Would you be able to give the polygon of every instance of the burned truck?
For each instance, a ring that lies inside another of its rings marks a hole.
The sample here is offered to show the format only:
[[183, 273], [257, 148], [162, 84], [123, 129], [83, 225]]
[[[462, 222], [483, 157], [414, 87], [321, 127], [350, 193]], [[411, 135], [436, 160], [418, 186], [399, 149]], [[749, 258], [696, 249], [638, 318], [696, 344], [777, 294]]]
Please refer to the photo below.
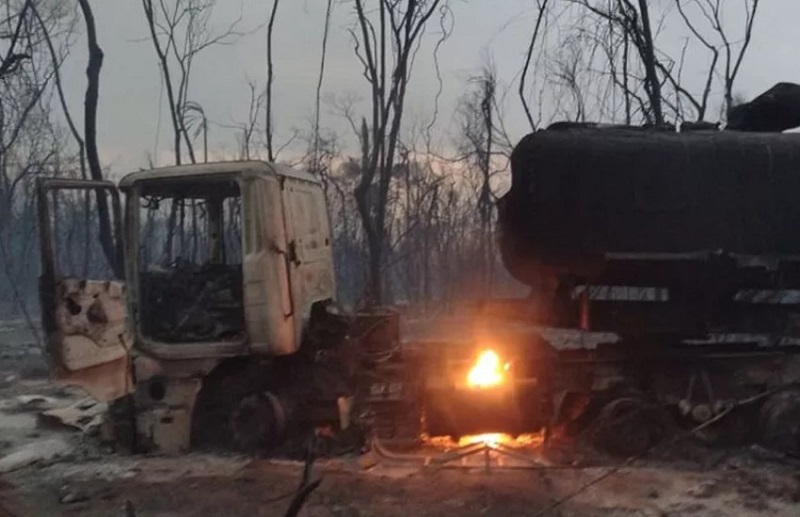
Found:
[[[128, 174], [119, 183], [51, 178], [40, 180], [37, 189], [42, 251], [41, 301], [43, 326], [47, 333], [54, 377], [62, 383], [79, 386], [96, 399], [110, 403], [109, 427], [117, 442], [132, 450], [175, 452], [206, 444], [256, 445], [279, 440], [298, 422], [346, 426], [351, 389], [340, 349], [345, 345], [344, 319], [337, 314], [328, 216], [322, 188], [315, 177], [280, 165], [253, 161], [170, 167]], [[65, 271], [69, 250], [59, 210], [65, 196], [81, 193], [84, 201], [106, 199], [114, 252], [103, 279], [80, 277]]]
[[[512, 187], [499, 203], [501, 257], [512, 276], [532, 288], [530, 300], [510, 302], [492, 312], [498, 317], [550, 329], [539, 333], [555, 353], [550, 369], [554, 421], [563, 421], [568, 415], [601, 424], [615, 419], [628, 422], [620, 429], [597, 433], [619, 449], [643, 449], [657, 440], [666, 419], [701, 428], [705, 438], [731, 443], [755, 439], [789, 452], [800, 452], [800, 235], [797, 230], [800, 219], [800, 134], [709, 130], [685, 131], [583, 124], [558, 124], [523, 138], [511, 157]], [[572, 342], [556, 335], [552, 329], [572, 331]]]
[[[328, 215], [321, 183], [310, 174], [265, 162], [233, 162], [169, 167], [131, 173], [116, 185], [110, 182], [42, 179], [37, 188], [42, 250], [41, 305], [55, 377], [110, 403], [109, 427], [116, 440], [135, 450], [180, 451], [209, 444], [268, 449], [307, 429], [356, 434], [376, 441], [419, 444], [425, 437], [493, 434], [588, 436], [599, 446], [620, 454], [643, 453], [679, 423], [695, 429], [707, 440], [734, 443], [755, 440], [795, 454], [800, 447], [800, 232], [800, 202], [800, 135], [707, 130], [676, 132], [661, 129], [560, 124], [524, 137], [511, 155], [512, 185], [498, 206], [501, 257], [508, 271], [531, 291], [527, 299], [485, 301], [461, 327], [471, 327], [469, 341], [403, 342], [397, 313], [384, 308], [351, 315], [337, 307]], [[107, 201], [113, 262], [102, 279], [64, 270], [71, 232], [60, 230], [59, 197], [72, 192]]]

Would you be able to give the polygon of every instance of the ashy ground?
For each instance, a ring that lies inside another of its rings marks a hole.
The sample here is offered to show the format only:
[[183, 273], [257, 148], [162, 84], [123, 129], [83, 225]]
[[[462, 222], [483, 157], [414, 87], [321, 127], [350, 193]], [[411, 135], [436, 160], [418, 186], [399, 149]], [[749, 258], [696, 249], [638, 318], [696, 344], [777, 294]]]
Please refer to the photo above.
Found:
[[[559, 461], [535, 470], [482, 469], [436, 470], [378, 460], [372, 455], [321, 460], [315, 463], [313, 477], [322, 479], [320, 487], [311, 494], [300, 516], [321, 516], [477, 516], [657, 516], [800, 515], [800, 464], [756, 448], [722, 451], [687, 446], [619, 469], [613, 459], [589, 462]], [[96, 439], [77, 430], [49, 425], [38, 417], [47, 408], [68, 406], [81, 399], [82, 394], [53, 387], [43, 376], [45, 370], [37, 348], [6, 328], [0, 327], [0, 516], [224, 516], [282, 516], [301, 478], [302, 464], [232, 455], [191, 454], [178, 457], [122, 456], [103, 449]]]

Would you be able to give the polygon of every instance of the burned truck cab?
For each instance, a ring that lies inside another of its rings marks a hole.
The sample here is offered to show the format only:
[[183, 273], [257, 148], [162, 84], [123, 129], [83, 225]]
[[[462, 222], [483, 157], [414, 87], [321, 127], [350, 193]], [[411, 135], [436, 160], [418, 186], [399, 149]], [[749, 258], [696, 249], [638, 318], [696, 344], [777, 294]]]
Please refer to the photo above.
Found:
[[126, 197], [125, 232], [126, 275], [129, 285], [129, 300], [139, 348], [163, 359], [238, 355], [244, 353], [287, 355], [298, 351], [304, 324], [313, 303], [335, 297], [328, 221], [323, 191], [313, 177], [278, 165], [259, 162], [175, 167], [129, 174], [119, 184]]
[[[276, 164], [261, 162], [229, 162], [168, 167], [131, 173], [118, 182], [125, 207], [113, 183], [72, 180], [43, 180], [38, 185], [42, 236], [42, 319], [49, 338], [49, 351], [55, 377], [63, 383], [80, 386], [95, 398], [110, 403], [109, 429], [133, 448], [176, 452], [188, 449], [197, 439], [231, 439], [253, 427], [282, 431], [293, 408], [297, 377], [314, 373], [299, 356], [313, 315], [336, 300], [328, 216], [322, 187], [313, 176]], [[58, 197], [77, 192], [99, 207], [105, 205], [116, 252], [111, 257], [116, 278], [78, 278], [63, 271], [58, 211]]]

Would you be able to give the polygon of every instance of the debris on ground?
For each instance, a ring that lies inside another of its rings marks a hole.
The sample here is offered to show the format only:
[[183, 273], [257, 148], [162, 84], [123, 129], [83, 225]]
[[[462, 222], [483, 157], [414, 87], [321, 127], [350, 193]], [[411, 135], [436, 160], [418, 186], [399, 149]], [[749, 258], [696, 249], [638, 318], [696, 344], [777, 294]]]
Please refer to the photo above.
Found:
[[72, 450], [72, 446], [64, 439], [54, 438], [30, 443], [12, 450], [0, 458], [0, 473], [6, 473], [41, 462], [49, 461], [66, 455]]
[[[248, 457], [236, 454], [191, 453], [176, 457], [119, 455], [103, 450], [91, 433], [105, 407], [86, 399], [83, 393], [53, 386], [46, 380], [17, 377], [1, 363], [0, 402], [0, 466], [0, 517], [6, 505], [13, 516], [81, 515], [86, 517], [167, 515], [178, 517], [201, 515], [284, 516], [298, 492], [298, 480], [303, 479], [307, 491], [297, 517], [363, 516], [480, 517], [530, 516], [540, 514], [557, 501], [575, 493], [616, 466], [618, 460], [588, 451], [562, 450], [557, 442], [551, 444], [544, 467], [528, 470], [481, 469], [437, 470], [392, 465], [371, 453], [315, 460], [313, 477], [303, 462]], [[640, 516], [800, 516], [800, 461], [755, 446], [725, 451], [683, 441], [675, 447], [629, 465], [583, 491], [550, 515], [563, 517], [635, 515]]]
[[41, 412], [38, 416], [38, 422], [41, 427], [52, 427], [63, 426], [76, 429], [85, 433], [100, 426], [107, 408], [107, 404], [103, 403], [99, 403], [90, 398], [85, 398], [65, 407], [57, 407]]

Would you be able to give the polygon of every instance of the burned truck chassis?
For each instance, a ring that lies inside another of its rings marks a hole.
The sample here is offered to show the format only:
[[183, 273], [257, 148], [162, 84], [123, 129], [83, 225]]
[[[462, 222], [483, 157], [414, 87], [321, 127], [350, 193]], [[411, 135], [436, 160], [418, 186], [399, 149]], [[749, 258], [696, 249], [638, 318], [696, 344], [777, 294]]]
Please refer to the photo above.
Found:
[[[647, 336], [579, 349], [559, 350], [551, 336], [548, 342], [527, 332], [520, 344], [527, 340], [527, 350], [516, 355], [514, 365], [522, 372], [505, 390], [485, 391], [461, 390], [441, 378], [458, 353], [445, 343], [439, 343], [437, 352], [407, 349], [405, 367], [384, 366], [379, 378], [386, 389], [373, 392], [367, 404], [373, 411], [372, 431], [382, 444], [403, 446], [417, 443], [427, 437], [448, 436], [457, 442], [462, 436], [489, 433], [516, 435], [543, 432], [545, 440], [582, 440], [603, 451], [622, 456], [643, 454], [666, 439], [696, 429], [692, 437], [713, 446], [737, 446], [757, 442], [784, 453], [800, 456], [800, 349], [767, 348], [757, 343], [689, 345], [684, 343], [650, 340]], [[403, 386], [405, 396], [391, 394], [391, 385]]]
[[[385, 440], [413, 441], [420, 435], [459, 435], [497, 432], [515, 434], [545, 430], [546, 436], [580, 437], [609, 452], [624, 455], [640, 454], [682, 429], [707, 442], [719, 445], [739, 445], [756, 441], [787, 454], [800, 455], [800, 342], [794, 322], [798, 311], [799, 263], [794, 257], [767, 260], [712, 253], [680, 256], [631, 256], [609, 260], [599, 285], [591, 285], [578, 278], [549, 294], [535, 291], [529, 300], [490, 300], [474, 316], [476, 325], [485, 329], [477, 335], [494, 336], [493, 343], [504, 343], [501, 354], [512, 359], [517, 373], [508, 391], [492, 393], [458, 389], [448, 373], [457, 362], [466, 363], [474, 359], [474, 347], [451, 346], [447, 343], [429, 343], [404, 350], [407, 368], [385, 368], [384, 386], [403, 385], [410, 394], [403, 404], [386, 389], [373, 397], [374, 404], [385, 407], [380, 437]], [[414, 415], [403, 420], [396, 413], [403, 407]]]
[[563, 428], [569, 434], [583, 433], [596, 445], [610, 452], [626, 455], [643, 453], [671, 433], [696, 429], [695, 437], [712, 444], [736, 446], [757, 441], [790, 454], [799, 454], [797, 430], [786, 426], [800, 408], [800, 350], [766, 349], [758, 343], [688, 345], [682, 342], [660, 342], [643, 338], [601, 345], [594, 350], [560, 352], [556, 369], [559, 379], [553, 384], [553, 392], [559, 403], [554, 406], [553, 423]]
[[[179, 452], [189, 448], [203, 450], [238, 450], [251, 453], [281, 451], [291, 453], [301, 451], [310, 433], [319, 428], [338, 429], [342, 427], [340, 403], [354, 393], [352, 362], [356, 351], [350, 344], [347, 334], [351, 318], [336, 312], [331, 303], [317, 303], [314, 308], [301, 352], [285, 357], [253, 357], [243, 356], [212, 360], [161, 362], [158, 375], [148, 376], [148, 360], [141, 357], [134, 361], [134, 376], [139, 364], [142, 372], [136, 380], [136, 392], [110, 403], [107, 433], [119, 450], [129, 454], [152, 451]], [[348, 429], [348, 446], [357, 445], [362, 438], [359, 427]]]
[[[112, 403], [112, 422], [131, 449], [183, 450], [185, 446], [232, 442], [247, 448], [268, 448], [300, 428], [330, 426], [414, 441], [425, 435], [566, 430], [572, 434], [591, 430], [604, 448], [625, 454], [645, 451], [677, 420], [707, 424], [705, 437], [746, 440], [750, 417], [758, 419], [760, 440], [792, 453], [798, 453], [800, 401], [796, 386], [800, 376], [795, 320], [800, 299], [800, 260], [793, 257], [751, 257], [717, 253], [607, 256], [594, 276], [568, 278], [555, 269], [555, 283], [544, 283], [530, 299], [504, 305], [496, 300], [475, 318], [491, 335], [510, 323], [523, 329], [512, 339], [497, 335], [498, 352], [514, 364], [512, 381], [500, 391], [463, 390], [452, 379], [464, 379], [464, 364], [474, 360], [474, 347], [458, 352], [448, 344], [435, 347], [401, 347], [396, 314], [343, 316], [316, 298], [299, 347], [280, 354], [250, 354], [235, 327], [241, 327], [241, 305], [225, 303], [242, 299], [242, 278], [225, 272], [243, 269], [234, 253], [227, 257], [217, 228], [224, 219], [211, 217], [209, 236], [211, 263], [181, 265], [170, 258], [133, 269], [142, 276], [136, 287], [152, 314], [137, 313], [146, 333], [172, 343], [214, 337], [213, 353], [179, 357], [166, 352], [158, 361], [144, 353], [131, 356], [132, 337], [125, 327], [125, 286], [119, 282], [80, 281], [58, 276], [52, 250], [43, 245], [43, 320], [51, 340], [73, 345], [56, 350], [73, 385], [107, 377], [106, 389], [133, 393]], [[301, 265], [294, 240], [285, 248], [269, 247], [286, 267]], [[88, 345], [108, 351], [91, 364], [75, 351]], [[579, 337], [577, 347], [563, 346], [552, 329], [566, 329]], [[616, 333], [615, 339], [601, 337], [593, 346], [587, 343], [594, 333]], [[314, 234], [308, 241], [308, 261], [321, 240]], [[320, 275], [309, 287], [323, 286], [321, 293], [330, 296]], [[42, 227], [48, 227], [49, 215], [42, 208]], [[184, 297], [176, 308], [172, 302], [176, 291]], [[46, 206], [46, 189], [40, 189], [40, 205]], [[151, 324], [164, 316], [163, 329]], [[112, 194], [112, 201], [119, 214], [119, 199]], [[622, 289], [629, 297], [609, 296]], [[740, 340], [735, 346], [728, 340], [732, 334]]]

